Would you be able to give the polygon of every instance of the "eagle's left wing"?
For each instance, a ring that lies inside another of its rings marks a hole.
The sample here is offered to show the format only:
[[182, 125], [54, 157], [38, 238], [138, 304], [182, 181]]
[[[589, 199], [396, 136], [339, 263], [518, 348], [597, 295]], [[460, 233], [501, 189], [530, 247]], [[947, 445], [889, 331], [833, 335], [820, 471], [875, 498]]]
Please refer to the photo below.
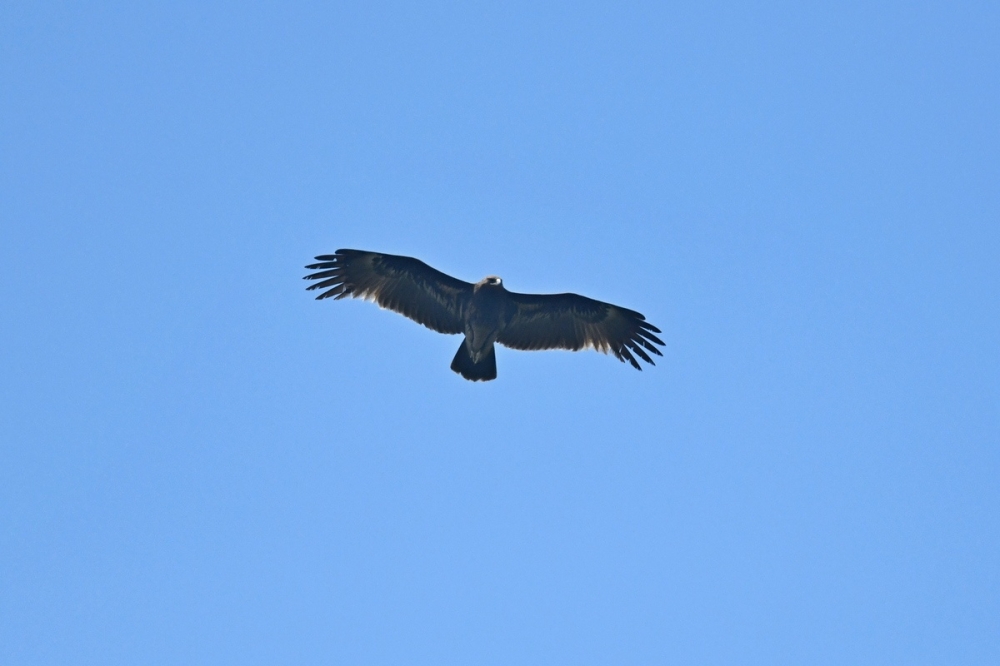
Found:
[[414, 258], [402, 256], [340, 248], [334, 255], [320, 255], [315, 258], [320, 261], [305, 267], [316, 272], [306, 275], [305, 280], [321, 280], [309, 286], [309, 290], [323, 290], [316, 299], [354, 297], [376, 302], [379, 306], [399, 313], [437, 332], [455, 334], [464, 332], [464, 311], [472, 294], [473, 285], [443, 273]]
[[609, 352], [623, 362], [628, 361], [634, 368], [642, 370], [634, 356], [654, 365], [647, 351], [662, 357], [655, 344], [665, 345], [656, 335], [660, 330], [645, 321], [645, 317], [637, 312], [575, 294], [536, 295], [507, 292], [512, 308], [511, 319], [496, 339], [498, 343], [511, 348], [523, 350], [561, 349], [576, 350], [592, 348], [605, 353]]

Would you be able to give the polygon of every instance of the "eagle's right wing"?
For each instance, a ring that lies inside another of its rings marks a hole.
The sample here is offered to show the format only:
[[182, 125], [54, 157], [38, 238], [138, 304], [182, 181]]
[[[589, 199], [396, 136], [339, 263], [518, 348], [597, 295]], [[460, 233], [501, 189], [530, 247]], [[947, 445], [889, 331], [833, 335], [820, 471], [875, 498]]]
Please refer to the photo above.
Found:
[[512, 307], [512, 314], [508, 324], [499, 334], [496, 342], [511, 348], [523, 350], [566, 349], [574, 351], [589, 348], [608, 353], [640, 370], [636, 356], [649, 363], [654, 364], [648, 352], [662, 356], [656, 346], [665, 344], [655, 334], [661, 331], [647, 322], [641, 313], [571, 293], [547, 295], [523, 294], [507, 291]]
[[447, 275], [414, 258], [340, 248], [334, 255], [322, 255], [315, 257], [319, 262], [305, 267], [318, 272], [307, 275], [304, 279], [321, 281], [308, 287], [309, 290], [326, 289], [317, 299], [354, 297], [376, 302], [379, 306], [399, 313], [431, 329], [442, 333], [455, 334], [464, 332], [464, 313], [474, 285]]

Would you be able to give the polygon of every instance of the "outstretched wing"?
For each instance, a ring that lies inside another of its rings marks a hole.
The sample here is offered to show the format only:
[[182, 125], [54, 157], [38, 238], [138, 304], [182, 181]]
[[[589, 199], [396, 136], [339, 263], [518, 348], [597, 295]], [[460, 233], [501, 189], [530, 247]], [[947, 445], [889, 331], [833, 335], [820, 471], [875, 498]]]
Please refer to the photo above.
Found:
[[605, 353], [609, 352], [623, 362], [628, 361], [634, 368], [642, 370], [635, 356], [654, 365], [649, 353], [663, 356], [654, 344], [665, 345], [655, 334], [661, 330], [646, 322], [643, 315], [637, 312], [575, 294], [533, 295], [508, 292], [510, 300], [516, 309], [510, 321], [497, 338], [497, 342], [505, 346], [522, 350], [564, 349], [573, 350], [592, 348]]
[[318, 272], [307, 275], [303, 279], [321, 281], [309, 286], [309, 290], [325, 290], [316, 299], [354, 297], [376, 302], [379, 306], [399, 313], [433, 330], [443, 333], [454, 334], [464, 332], [463, 316], [467, 302], [471, 296], [473, 285], [447, 275], [414, 258], [340, 248], [334, 255], [322, 255], [315, 257], [319, 262], [305, 267]]

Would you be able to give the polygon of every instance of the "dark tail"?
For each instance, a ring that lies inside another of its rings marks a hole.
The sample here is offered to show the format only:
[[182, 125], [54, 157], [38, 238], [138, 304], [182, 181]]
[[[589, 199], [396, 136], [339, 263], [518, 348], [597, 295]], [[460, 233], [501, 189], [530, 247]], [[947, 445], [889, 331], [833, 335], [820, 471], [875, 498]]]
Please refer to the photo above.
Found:
[[491, 344], [487, 355], [478, 362], [474, 362], [463, 340], [451, 364], [451, 369], [466, 379], [473, 381], [487, 381], [495, 379], [497, 375], [495, 351], [495, 347]]

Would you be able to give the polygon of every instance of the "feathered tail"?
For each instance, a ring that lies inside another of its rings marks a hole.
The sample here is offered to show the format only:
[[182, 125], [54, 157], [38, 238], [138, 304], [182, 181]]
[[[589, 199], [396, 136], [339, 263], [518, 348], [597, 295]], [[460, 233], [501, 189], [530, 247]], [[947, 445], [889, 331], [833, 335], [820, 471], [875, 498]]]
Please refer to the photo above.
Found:
[[466, 379], [473, 381], [488, 381], [497, 378], [495, 347], [491, 344], [487, 353], [478, 363], [473, 360], [464, 340], [463, 340], [451, 364], [451, 369]]

